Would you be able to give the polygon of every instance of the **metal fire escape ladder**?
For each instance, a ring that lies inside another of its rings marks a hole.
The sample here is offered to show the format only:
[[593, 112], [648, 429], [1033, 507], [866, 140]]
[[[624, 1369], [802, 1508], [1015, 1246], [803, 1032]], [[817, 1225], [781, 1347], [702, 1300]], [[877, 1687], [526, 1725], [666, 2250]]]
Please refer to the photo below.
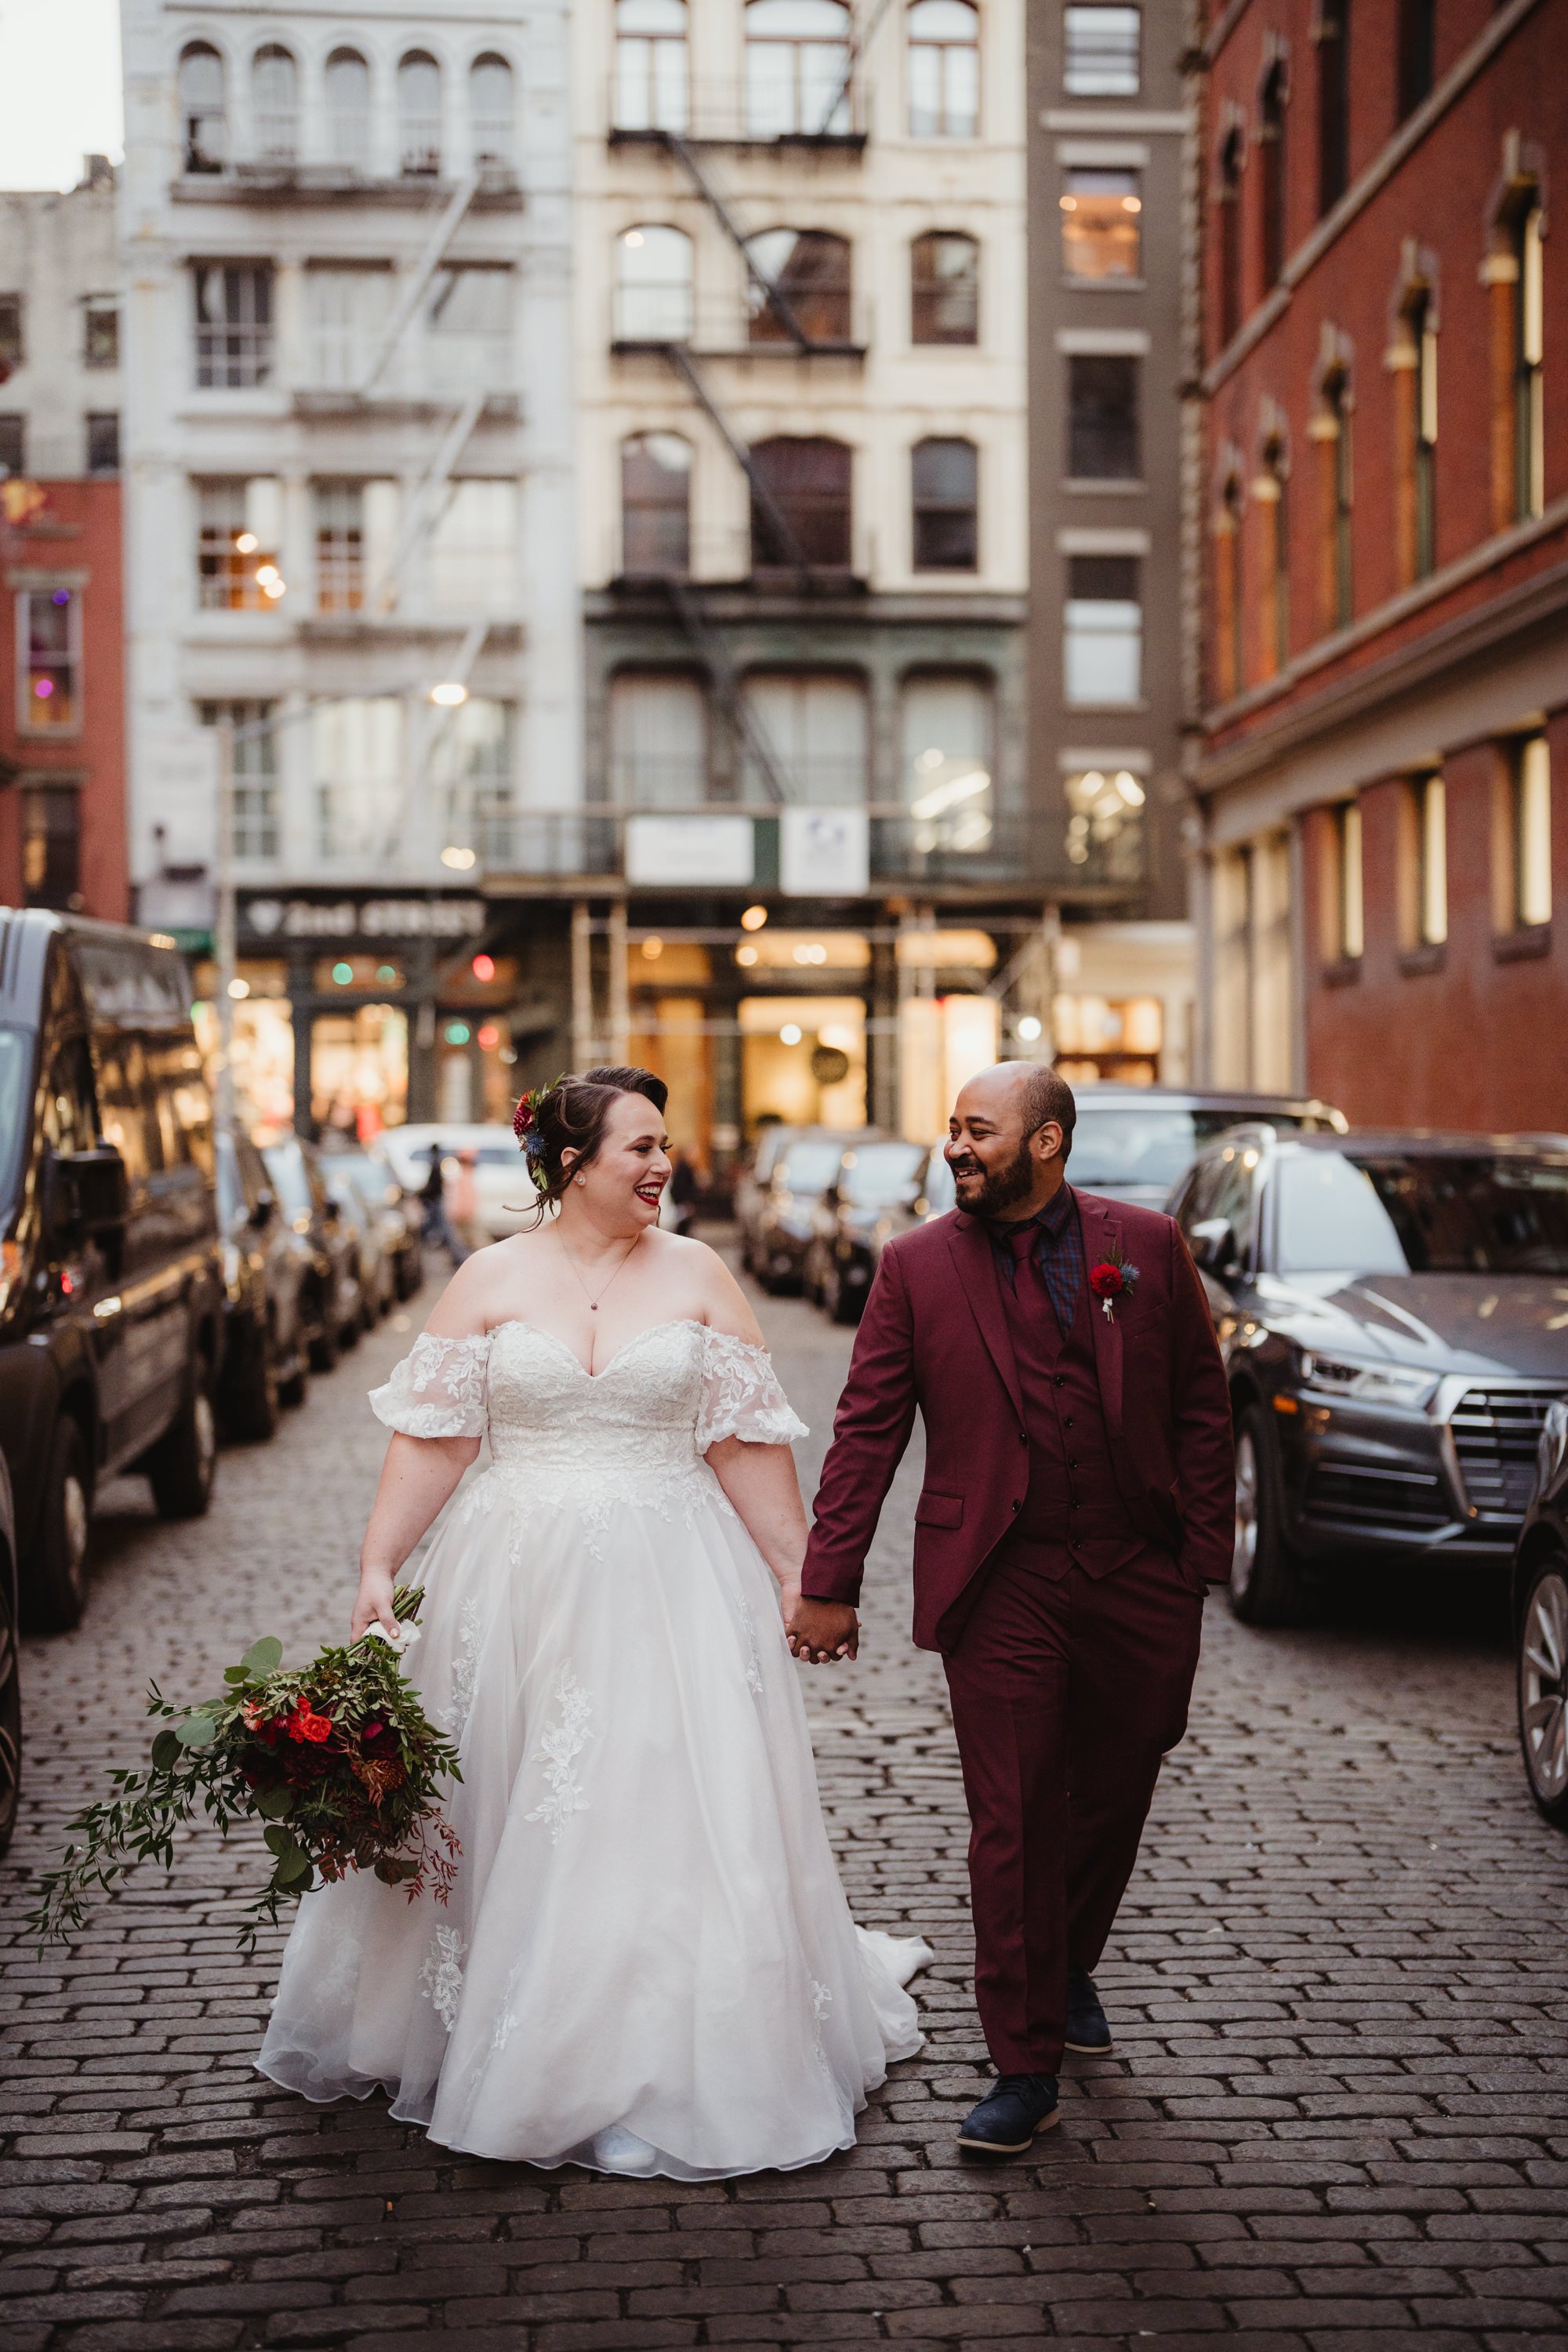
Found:
[[750, 251], [747, 239], [683, 133], [667, 130], [660, 134], [664, 146], [682, 165], [698, 194], [701, 196], [740, 254], [749, 276], [801, 352], [808, 354], [816, 347], [790, 302], [780, 288], [763, 272]]
[[784, 805], [792, 796], [770, 741], [748, 705], [739, 676], [727, 647], [687, 583], [677, 575], [668, 575], [662, 583], [687, 637], [710, 670], [721, 702], [740, 743], [752, 758], [774, 804]]
[[851, 89], [858, 66], [890, 4], [890, 0], [875, 0], [864, 26], [852, 29], [844, 75], [834, 93], [820, 123], [817, 136], [826, 138], [830, 135], [833, 118]]
[[790, 566], [800, 574], [804, 584], [809, 584], [812, 574], [811, 562], [790, 521], [748, 448], [734, 431], [709, 391], [687, 345], [668, 341], [662, 346], [665, 357], [687, 385], [745, 475], [756, 500], [765, 516]]
[[479, 188], [479, 175], [471, 172], [458, 183], [385, 329], [357, 391], [364, 397], [374, 390], [416, 312], [420, 303], [458, 226]]
[[367, 609], [374, 613], [387, 609], [386, 599], [418, 541], [433, 526], [437, 497], [448, 482], [453, 467], [479, 420], [487, 396], [483, 391], [470, 394], [455, 415], [427, 469], [410, 499], [394, 550], [367, 598]]

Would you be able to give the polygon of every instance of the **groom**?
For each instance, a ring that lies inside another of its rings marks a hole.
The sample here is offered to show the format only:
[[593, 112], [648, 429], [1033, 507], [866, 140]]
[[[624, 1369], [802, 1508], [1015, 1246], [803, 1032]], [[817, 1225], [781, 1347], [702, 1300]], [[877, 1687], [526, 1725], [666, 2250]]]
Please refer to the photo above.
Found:
[[1076, 1112], [1071, 1088], [1049, 1067], [1006, 1062], [983, 1072], [958, 1095], [947, 1146], [959, 1206], [888, 1244], [867, 1305], [822, 1477], [790, 1640], [797, 1656], [854, 1655], [863, 1563], [918, 1408], [926, 1428], [925, 1481], [915, 1512], [914, 1641], [943, 1654], [972, 1824], [970, 1860], [978, 2011], [999, 2079], [963, 2125], [959, 2146], [983, 2155], [1016, 2155], [1056, 2118], [1062, 2049], [1108, 2051], [1111, 2036], [1091, 1979], [1130, 1876], [1163, 1756], [1184, 1737], [1206, 1587], [1228, 1576], [1235, 1527], [1227, 1386], [1204, 1294], [1178, 1229], [1164, 1214], [1076, 1192], [1065, 1180]]

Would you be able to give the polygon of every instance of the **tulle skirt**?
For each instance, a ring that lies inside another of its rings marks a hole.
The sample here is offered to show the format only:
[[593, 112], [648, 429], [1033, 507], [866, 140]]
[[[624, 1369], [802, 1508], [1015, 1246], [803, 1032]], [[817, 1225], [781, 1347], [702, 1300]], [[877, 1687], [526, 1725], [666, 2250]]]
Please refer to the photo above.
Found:
[[305, 1895], [285, 1954], [277, 2000], [258, 2063], [270, 2078], [317, 2101], [386, 2089], [396, 2116], [419, 2123], [443, 2146], [500, 2158], [693, 2179], [809, 2164], [853, 2143], [855, 2116], [889, 2066], [922, 2043], [907, 1981], [931, 1954], [922, 1943], [856, 1929], [824, 1827], [798, 1676], [782, 1633], [773, 1578], [709, 1470], [698, 1465], [683, 1484], [644, 1503], [574, 1501], [542, 1510], [521, 1473], [494, 1467], [468, 1487], [427, 1556], [425, 1633], [407, 1666], [429, 1712], [459, 1738], [464, 1775], [447, 1809], [462, 1844], [456, 1885], [446, 1906], [360, 1875]]

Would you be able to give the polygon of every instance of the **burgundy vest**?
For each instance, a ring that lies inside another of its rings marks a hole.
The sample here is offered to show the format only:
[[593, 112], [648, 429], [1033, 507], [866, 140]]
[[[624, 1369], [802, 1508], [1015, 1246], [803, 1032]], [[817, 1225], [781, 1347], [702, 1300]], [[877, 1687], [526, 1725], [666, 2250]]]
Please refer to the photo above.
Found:
[[1101, 1406], [1089, 1314], [1100, 1311], [1085, 1282], [1080, 1287], [1071, 1328], [1064, 1339], [1053, 1306], [1021, 1266], [1013, 1284], [1001, 1266], [997, 1276], [1019, 1376], [1029, 1450], [1029, 1479], [1023, 1509], [1011, 1532], [1029, 1543], [1068, 1547], [1091, 1574], [1106, 1573], [1145, 1542], [1131, 1520], [1117, 1484]]

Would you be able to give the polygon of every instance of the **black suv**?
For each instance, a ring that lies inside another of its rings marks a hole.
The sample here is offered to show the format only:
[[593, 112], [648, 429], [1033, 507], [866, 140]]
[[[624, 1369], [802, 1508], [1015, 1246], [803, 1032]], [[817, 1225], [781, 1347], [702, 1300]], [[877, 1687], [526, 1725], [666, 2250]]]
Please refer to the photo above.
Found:
[[1505, 1571], [1532, 1492], [1538, 1441], [1550, 1403], [1568, 1391], [1568, 1138], [1285, 1133], [1254, 1125], [1236, 1129], [1201, 1154], [1170, 1201], [1204, 1276], [1229, 1376], [1237, 1437], [1237, 1534], [1230, 1597], [1238, 1616], [1257, 1623], [1287, 1622], [1303, 1604], [1314, 1566], [1424, 1557]]
[[134, 1467], [148, 1474], [158, 1507], [167, 1517], [196, 1517], [208, 1507], [216, 1460], [214, 1388], [221, 1358], [223, 1290], [216, 1223], [212, 1105], [191, 1022], [189, 973], [171, 944], [128, 929], [38, 911], [0, 909], [0, 1438], [14, 1485], [23, 1622], [40, 1631], [74, 1625], [85, 1605], [88, 1528], [94, 1488], [105, 1476]]

